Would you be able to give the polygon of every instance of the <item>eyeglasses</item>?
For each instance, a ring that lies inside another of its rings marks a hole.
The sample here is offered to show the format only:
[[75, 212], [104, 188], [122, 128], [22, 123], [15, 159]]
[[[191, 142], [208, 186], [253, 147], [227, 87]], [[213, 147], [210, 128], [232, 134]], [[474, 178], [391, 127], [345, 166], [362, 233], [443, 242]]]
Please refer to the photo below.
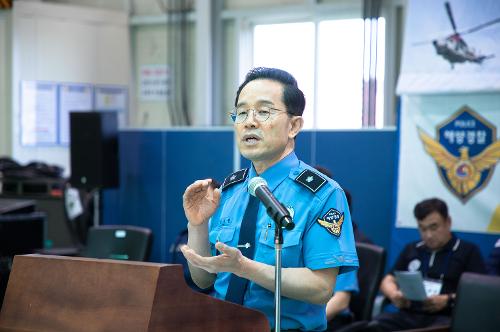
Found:
[[282, 110], [267, 106], [261, 106], [255, 109], [246, 109], [242, 107], [236, 109], [232, 112], [229, 113], [233, 122], [237, 124], [245, 122], [249, 115], [250, 111], [253, 111], [255, 119], [260, 122], [264, 122], [268, 120], [270, 116], [276, 114], [280, 112], [287, 112]]

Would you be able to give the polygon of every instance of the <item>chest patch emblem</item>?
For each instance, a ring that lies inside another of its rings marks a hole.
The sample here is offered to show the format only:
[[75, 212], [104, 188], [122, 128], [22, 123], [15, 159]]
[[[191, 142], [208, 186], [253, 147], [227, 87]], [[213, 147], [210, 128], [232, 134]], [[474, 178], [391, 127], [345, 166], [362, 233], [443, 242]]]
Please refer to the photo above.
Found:
[[325, 214], [322, 218], [320, 218], [317, 220], [319, 224], [323, 227], [327, 229], [327, 231], [334, 235], [338, 237], [340, 236], [341, 232], [342, 225], [344, 221], [344, 214], [333, 208], [330, 208]]
[[419, 270], [421, 263], [419, 259], [413, 259], [413, 260], [409, 262], [408, 267], [408, 271], [414, 272]]

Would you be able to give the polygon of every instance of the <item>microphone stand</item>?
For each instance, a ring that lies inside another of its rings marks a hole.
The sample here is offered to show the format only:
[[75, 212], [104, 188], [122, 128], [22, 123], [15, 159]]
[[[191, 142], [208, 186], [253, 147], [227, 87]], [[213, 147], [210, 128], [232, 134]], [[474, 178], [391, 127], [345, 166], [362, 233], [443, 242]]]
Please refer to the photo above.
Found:
[[[281, 324], [280, 320], [281, 314], [281, 294], [282, 260], [283, 231], [284, 225], [287, 226], [287, 229], [294, 229], [293, 219], [287, 213], [281, 218], [276, 214], [271, 217], [275, 222], [275, 236], [274, 240], [275, 248], [275, 300], [275, 327], [274, 332], [281, 332]], [[288, 222], [284, 224], [284, 220]]]
[[275, 248], [275, 296], [274, 300], [275, 304], [275, 327], [274, 332], [281, 332], [281, 324], [280, 320], [281, 314], [281, 294], [282, 260], [283, 228], [290, 230], [294, 228], [294, 224], [292, 218], [287, 210], [271, 193], [264, 179], [256, 177], [250, 180], [249, 188], [249, 192], [253, 195], [259, 198], [266, 207], [266, 211], [268, 215], [275, 223], [275, 236], [274, 240]]
[[274, 300], [275, 304], [275, 332], [280, 332], [281, 326], [280, 322], [281, 312], [281, 286], [282, 258], [283, 232], [281, 225], [281, 221], [275, 224], [275, 237], [274, 241], [275, 245], [275, 296]]

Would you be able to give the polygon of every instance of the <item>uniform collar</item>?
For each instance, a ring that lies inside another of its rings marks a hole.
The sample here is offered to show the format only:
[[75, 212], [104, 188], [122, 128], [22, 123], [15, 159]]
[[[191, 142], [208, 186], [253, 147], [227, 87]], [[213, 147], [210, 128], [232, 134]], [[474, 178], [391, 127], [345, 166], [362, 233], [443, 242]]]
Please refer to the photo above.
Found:
[[442, 249], [443, 250], [450, 251], [454, 251], [457, 249], [457, 245], [461, 242], [460, 241], [452, 232], [452, 236], [451, 238], [445, 245]]
[[250, 179], [254, 177], [259, 176], [265, 179], [270, 190], [273, 191], [284, 179], [288, 177], [291, 169], [299, 166], [299, 161], [293, 150], [286, 157], [282, 159], [277, 163], [269, 168], [259, 175], [253, 166], [250, 169], [248, 178]]
[[[456, 251], [460, 243], [460, 239], [458, 239], [452, 232], [452, 236], [451, 238], [444, 246], [439, 249], [435, 250], [435, 252], [439, 252], [444, 251], [442, 252], [451, 251]], [[433, 252], [434, 251], [425, 246], [425, 242], [421, 241], [416, 244], [417, 249], [418, 248], [424, 248], [425, 250], [429, 252]]]

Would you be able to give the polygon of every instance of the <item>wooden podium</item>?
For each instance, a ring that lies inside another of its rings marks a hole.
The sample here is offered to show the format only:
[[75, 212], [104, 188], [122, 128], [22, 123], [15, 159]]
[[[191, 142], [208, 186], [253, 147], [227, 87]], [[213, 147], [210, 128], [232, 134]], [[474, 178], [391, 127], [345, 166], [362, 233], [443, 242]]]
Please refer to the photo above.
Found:
[[269, 331], [270, 327], [267, 318], [260, 312], [214, 298], [191, 290], [184, 281], [181, 265], [174, 265], [151, 263], [39, 255], [24, 255], [15, 257], [0, 317], [0, 331], [48, 331], [52, 332], [61, 331], [67, 332], [78, 331], [128, 331], [132, 332], [151, 331], [206, 331]]

